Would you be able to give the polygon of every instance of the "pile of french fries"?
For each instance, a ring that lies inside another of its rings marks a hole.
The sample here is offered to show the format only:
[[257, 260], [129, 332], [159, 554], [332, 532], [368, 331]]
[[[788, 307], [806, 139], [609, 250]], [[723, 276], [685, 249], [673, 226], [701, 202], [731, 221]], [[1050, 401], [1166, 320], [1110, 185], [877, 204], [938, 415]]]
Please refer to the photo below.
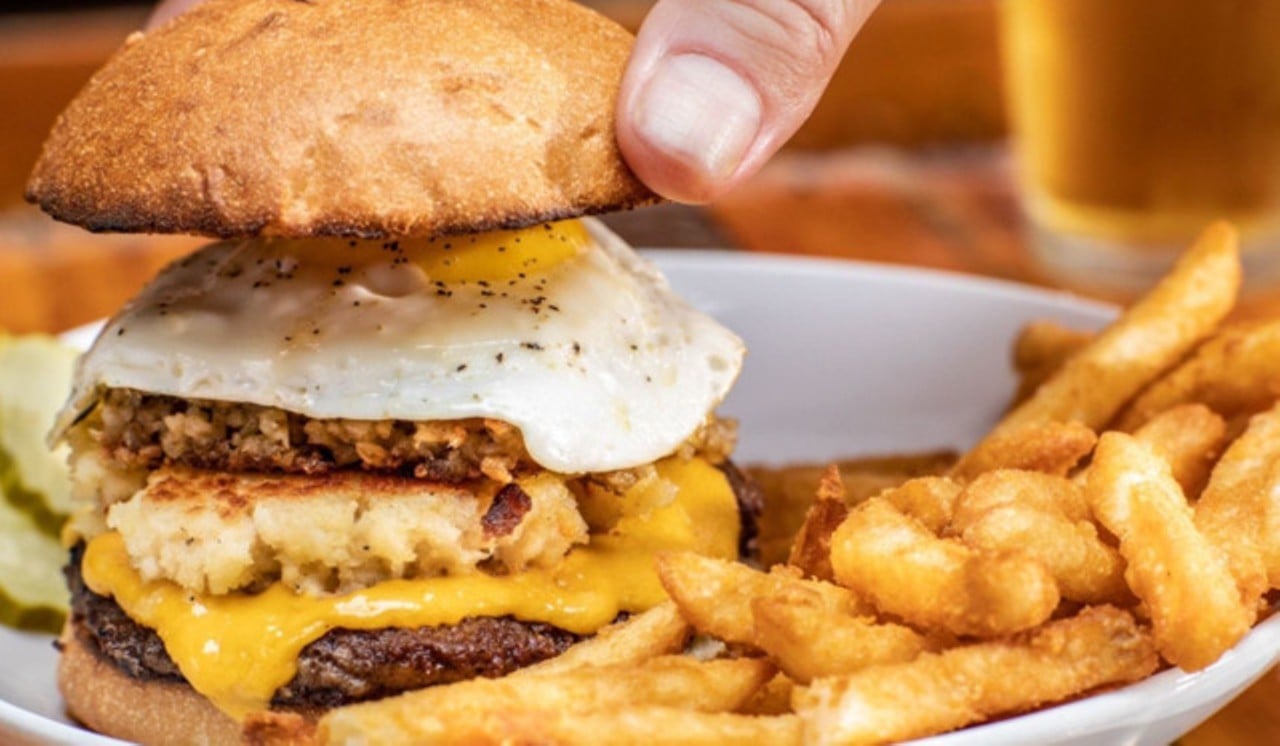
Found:
[[315, 725], [277, 715], [251, 719], [245, 737], [252, 743], [877, 744], [941, 733], [1137, 681], [1168, 665], [1199, 671], [1236, 644], [1267, 609], [1266, 596], [1280, 578], [1280, 322], [1222, 325], [1234, 305], [1241, 277], [1235, 234], [1227, 225], [1214, 225], [1154, 290], [1096, 336], [1042, 323], [1029, 325], [1015, 346], [1015, 364], [1025, 381], [1011, 410], [977, 446], [956, 458], [944, 454], [758, 473], [768, 493], [763, 537], [793, 536], [787, 556], [767, 571], [684, 553], [659, 556], [657, 569], [672, 602], [616, 625], [555, 659], [503, 679], [470, 681], [333, 711]]

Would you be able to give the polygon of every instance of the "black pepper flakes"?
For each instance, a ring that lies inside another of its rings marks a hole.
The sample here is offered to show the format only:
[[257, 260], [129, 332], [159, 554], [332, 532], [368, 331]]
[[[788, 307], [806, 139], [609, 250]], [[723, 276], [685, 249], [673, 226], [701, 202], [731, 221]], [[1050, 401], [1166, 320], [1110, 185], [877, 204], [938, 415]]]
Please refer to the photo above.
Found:
[[455, 371], [460, 373], [466, 370], [468, 366], [466, 365], [468, 364], [460, 364], [456, 367]]
[[505, 353], [500, 352], [495, 355], [496, 362], [501, 365], [505, 359]]
[[538, 351], [542, 350], [543, 348], [541, 344], [536, 342], [522, 342], [521, 346], [527, 349]]

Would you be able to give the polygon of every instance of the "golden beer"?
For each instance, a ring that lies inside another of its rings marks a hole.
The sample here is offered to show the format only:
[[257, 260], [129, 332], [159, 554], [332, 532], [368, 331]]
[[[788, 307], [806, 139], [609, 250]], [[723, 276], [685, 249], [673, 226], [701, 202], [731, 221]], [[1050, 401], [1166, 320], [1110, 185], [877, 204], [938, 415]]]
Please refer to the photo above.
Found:
[[1163, 263], [1158, 255], [1183, 246], [1212, 219], [1227, 218], [1242, 228], [1248, 248], [1280, 256], [1280, 0], [1002, 0], [1003, 40], [1009, 91], [1027, 205], [1033, 224], [1051, 239], [1041, 252], [1093, 251], [1091, 258], [1043, 256], [1049, 265], [1094, 263], [1102, 273], [1111, 270], [1123, 256], [1099, 257], [1099, 252], [1122, 254], [1155, 274]]

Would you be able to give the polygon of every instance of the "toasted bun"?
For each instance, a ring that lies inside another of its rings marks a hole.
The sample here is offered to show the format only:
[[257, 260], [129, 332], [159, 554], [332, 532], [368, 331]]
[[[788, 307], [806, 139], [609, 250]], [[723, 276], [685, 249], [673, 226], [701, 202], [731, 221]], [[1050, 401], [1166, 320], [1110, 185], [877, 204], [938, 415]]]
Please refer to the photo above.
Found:
[[236, 722], [213, 706], [211, 702], [184, 684], [159, 681], [143, 682], [130, 678], [85, 647], [69, 627], [62, 637], [63, 650], [58, 669], [58, 683], [70, 715], [95, 731], [118, 738], [152, 746], [215, 746], [240, 744], [240, 728]]
[[617, 151], [613, 114], [617, 88], [633, 41], [628, 31], [570, 0], [211, 0], [154, 31], [135, 34], [94, 77], [56, 122], [28, 184], [27, 197], [57, 218], [99, 231], [185, 232], [224, 237], [264, 234], [298, 237], [319, 235], [414, 236], [509, 227], [635, 206], [656, 200], [629, 172]]

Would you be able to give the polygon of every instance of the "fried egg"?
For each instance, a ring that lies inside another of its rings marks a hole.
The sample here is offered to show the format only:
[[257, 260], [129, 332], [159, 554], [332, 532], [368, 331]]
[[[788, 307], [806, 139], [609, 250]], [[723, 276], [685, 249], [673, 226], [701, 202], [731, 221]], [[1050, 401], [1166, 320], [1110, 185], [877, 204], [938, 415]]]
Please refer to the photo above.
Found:
[[79, 364], [75, 391], [62, 419], [64, 428], [106, 388], [127, 388], [177, 397], [256, 403], [319, 418], [437, 420], [483, 417], [503, 420], [520, 428], [530, 456], [547, 469], [565, 473], [608, 471], [652, 462], [679, 447], [724, 397], [741, 369], [745, 349], [733, 333], [677, 297], [656, 269], [595, 220], [553, 223], [522, 230], [424, 239], [380, 240], [252, 238], [215, 243], [170, 266], [109, 322]]

